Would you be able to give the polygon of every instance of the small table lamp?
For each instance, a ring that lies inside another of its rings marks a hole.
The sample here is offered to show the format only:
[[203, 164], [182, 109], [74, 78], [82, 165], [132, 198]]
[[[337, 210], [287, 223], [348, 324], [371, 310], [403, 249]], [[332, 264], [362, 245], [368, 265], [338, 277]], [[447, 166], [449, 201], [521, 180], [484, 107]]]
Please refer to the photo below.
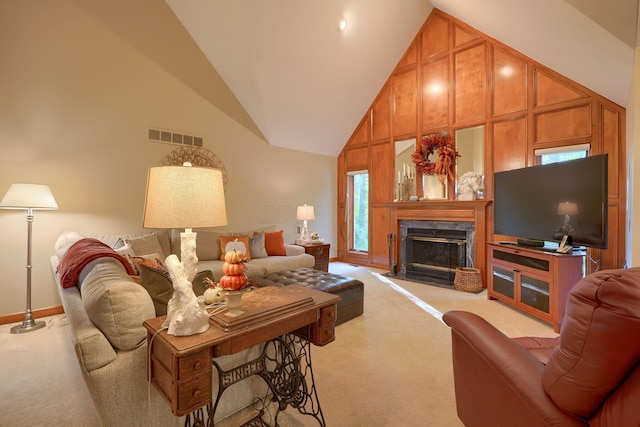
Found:
[[303, 206], [297, 206], [297, 220], [303, 221], [303, 226], [300, 237], [301, 242], [307, 244], [310, 240], [307, 223], [308, 220], [315, 220], [314, 213], [314, 206], [307, 206], [306, 204]]
[[0, 209], [23, 209], [27, 211], [26, 220], [28, 225], [27, 230], [27, 301], [25, 313], [25, 317], [21, 325], [14, 326], [10, 331], [13, 335], [32, 331], [45, 327], [45, 321], [34, 321], [31, 308], [31, 272], [32, 266], [31, 262], [32, 246], [32, 224], [34, 220], [34, 210], [57, 210], [58, 206], [48, 186], [47, 185], [23, 183], [13, 183], [0, 203]]
[[[195, 303], [196, 298], [190, 283], [197, 273], [196, 235], [191, 229], [226, 225], [227, 221], [222, 172], [218, 169], [199, 167], [193, 167], [188, 162], [183, 166], [165, 166], [153, 167], [149, 169], [143, 217], [143, 228], [184, 228], [185, 232], [181, 233], [181, 261], [174, 260], [175, 255], [167, 256], [167, 266], [172, 277], [174, 289], [174, 295], [168, 305], [167, 317], [168, 333], [174, 335], [191, 335], [195, 333], [202, 332], [208, 328], [208, 314], [204, 309], [199, 310]], [[170, 267], [182, 265], [183, 272]], [[183, 273], [189, 283], [182, 279]]]

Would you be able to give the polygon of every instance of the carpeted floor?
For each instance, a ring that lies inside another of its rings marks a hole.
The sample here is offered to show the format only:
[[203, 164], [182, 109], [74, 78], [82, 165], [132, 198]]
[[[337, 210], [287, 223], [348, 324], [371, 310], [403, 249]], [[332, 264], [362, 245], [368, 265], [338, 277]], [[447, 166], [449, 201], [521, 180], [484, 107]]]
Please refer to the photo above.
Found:
[[[461, 426], [455, 409], [449, 328], [440, 320], [441, 313], [451, 310], [464, 310], [480, 314], [508, 336], [556, 336], [550, 326], [500, 303], [486, 300], [486, 292], [473, 294], [386, 277], [383, 271], [332, 262], [329, 271], [354, 277], [365, 283], [365, 314], [336, 328], [336, 341], [324, 347], [313, 347], [312, 352], [315, 379], [326, 424], [331, 427], [416, 426]], [[21, 335], [9, 335], [10, 325], [0, 325], [0, 347], [4, 350], [0, 363], [0, 426], [38, 425], [49, 426], [98, 426], [96, 415], [81, 376], [65, 324], [64, 315], [43, 319], [49, 323], [45, 329]], [[278, 418], [282, 426], [316, 426], [318, 422], [289, 409]]]

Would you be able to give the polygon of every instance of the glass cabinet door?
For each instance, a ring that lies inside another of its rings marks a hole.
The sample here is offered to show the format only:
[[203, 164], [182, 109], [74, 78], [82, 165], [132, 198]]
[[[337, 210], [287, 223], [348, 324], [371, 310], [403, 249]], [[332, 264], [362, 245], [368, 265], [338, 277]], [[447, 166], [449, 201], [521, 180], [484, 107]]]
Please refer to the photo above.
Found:
[[520, 296], [520, 303], [531, 307], [546, 313], [549, 313], [549, 282], [538, 279], [523, 274], [521, 275]]
[[514, 298], [515, 282], [515, 272], [511, 270], [504, 269], [497, 266], [493, 266], [493, 272], [492, 270], [493, 280], [493, 290], [512, 299]]

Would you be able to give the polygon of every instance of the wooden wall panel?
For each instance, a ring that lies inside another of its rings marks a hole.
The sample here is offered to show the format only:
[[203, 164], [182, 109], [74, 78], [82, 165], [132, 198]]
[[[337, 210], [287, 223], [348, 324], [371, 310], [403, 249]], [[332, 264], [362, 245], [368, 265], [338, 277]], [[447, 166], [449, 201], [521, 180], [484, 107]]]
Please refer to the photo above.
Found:
[[417, 105], [417, 70], [409, 70], [396, 76], [394, 82], [394, 136], [416, 133]]
[[431, 14], [421, 36], [421, 59], [425, 60], [430, 57], [447, 52], [449, 47], [449, 21], [442, 16], [435, 14]]
[[422, 71], [422, 131], [448, 125], [449, 97], [449, 62], [447, 57], [443, 59], [424, 65]]
[[407, 50], [405, 54], [397, 66], [397, 69], [399, 69], [416, 64], [418, 60], [418, 50], [417, 41], [414, 41]]
[[390, 208], [386, 207], [370, 207], [370, 217], [371, 221], [369, 231], [370, 238], [369, 257], [370, 263], [381, 268], [386, 268], [388, 265], [388, 244], [387, 235], [392, 232], [390, 229]]
[[566, 139], [591, 136], [592, 130], [591, 104], [587, 104], [565, 109], [545, 112], [541, 113], [535, 115], [535, 132], [534, 143], [556, 141]]
[[478, 46], [461, 51], [455, 54], [454, 61], [454, 77], [455, 93], [454, 95], [455, 103], [454, 107], [455, 111], [454, 115], [456, 124], [474, 120], [481, 119], [486, 117], [486, 64], [485, 45], [483, 44]]
[[624, 171], [619, 171], [622, 164], [620, 157], [620, 140], [619, 135], [621, 134], [620, 123], [620, 116], [618, 112], [603, 106], [601, 109], [602, 131], [602, 151], [608, 154], [608, 194], [609, 198], [618, 198], [621, 187], [624, 192], [625, 182], [619, 179], [624, 175]]
[[388, 142], [371, 146], [370, 167], [370, 171], [375, 171], [375, 173], [370, 173], [370, 180], [369, 199], [370, 203], [382, 202], [386, 202], [393, 199], [394, 191], [394, 183], [395, 151], [392, 143]]
[[[536, 163], [532, 156], [535, 148], [559, 147], [580, 143], [590, 143], [594, 154], [609, 153], [609, 249], [605, 251], [589, 250], [593, 258], [601, 260], [600, 268], [621, 267], [625, 259], [626, 190], [625, 145], [625, 109], [606, 100], [601, 96], [439, 10], [434, 9], [392, 73], [346, 145], [338, 160], [338, 256], [345, 261], [386, 268], [388, 261], [386, 234], [395, 229], [394, 217], [401, 204], [392, 202], [393, 196], [393, 140], [418, 137], [425, 132], [445, 129], [452, 132], [460, 128], [481, 125], [486, 127], [485, 154], [485, 194], [488, 200], [485, 222], [487, 233], [492, 234], [493, 172], [529, 166]], [[370, 226], [369, 253], [350, 252], [347, 247], [346, 200], [347, 171], [368, 169], [371, 181]], [[440, 96], [428, 91], [434, 76], [445, 81], [446, 91]], [[410, 205], [418, 212], [425, 212], [433, 204], [417, 202]], [[450, 182], [446, 203], [459, 204]]]
[[366, 115], [361, 122], [357, 128], [354, 132], [347, 145], [350, 146], [368, 142], [370, 138], [370, 114], [366, 114]]
[[545, 106], [573, 100], [588, 98], [585, 94], [579, 91], [566, 83], [564, 83], [538, 69], [534, 70], [535, 90], [535, 106]]
[[372, 108], [372, 140], [376, 140], [380, 139], [389, 138], [391, 133], [390, 125], [391, 113], [391, 105], [390, 86], [386, 84]]
[[523, 60], [500, 49], [493, 48], [492, 72], [493, 84], [492, 100], [493, 114], [498, 115], [526, 110], [528, 101], [527, 78], [527, 63]]
[[480, 38], [478, 34], [473, 33], [464, 28], [459, 25], [454, 25], [454, 47], [458, 47], [466, 43], [476, 40]]
[[368, 160], [369, 150], [368, 146], [360, 148], [351, 148], [346, 151], [346, 171], [364, 170], [368, 169]]
[[492, 163], [492, 172], [497, 172], [521, 168], [527, 166], [527, 126], [526, 117], [493, 123], [493, 138], [492, 155], [491, 159]]
[[337, 180], [338, 189], [337, 187], [338, 201], [337, 206], [338, 216], [337, 220], [338, 234], [338, 242], [334, 245], [339, 259], [345, 255], [346, 251], [346, 235], [347, 225], [345, 212], [346, 208], [347, 179], [346, 158], [346, 150], [342, 150], [337, 160], [337, 171], [338, 175]]

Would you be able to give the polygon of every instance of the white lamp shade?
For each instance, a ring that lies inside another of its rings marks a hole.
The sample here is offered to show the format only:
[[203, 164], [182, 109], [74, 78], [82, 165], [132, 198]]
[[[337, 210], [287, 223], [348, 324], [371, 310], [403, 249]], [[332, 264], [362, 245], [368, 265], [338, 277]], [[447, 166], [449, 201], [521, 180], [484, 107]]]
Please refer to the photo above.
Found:
[[12, 183], [8, 191], [0, 203], [0, 208], [5, 209], [26, 209], [49, 210], [57, 210], [58, 206], [52, 194], [48, 185], [24, 183]]
[[315, 220], [314, 215], [314, 207], [312, 206], [307, 206], [306, 204], [303, 206], [298, 206], [297, 209], [297, 220]]
[[143, 218], [143, 227], [148, 228], [199, 228], [226, 225], [227, 221], [222, 173], [219, 169], [185, 166], [158, 166], [149, 169]]

